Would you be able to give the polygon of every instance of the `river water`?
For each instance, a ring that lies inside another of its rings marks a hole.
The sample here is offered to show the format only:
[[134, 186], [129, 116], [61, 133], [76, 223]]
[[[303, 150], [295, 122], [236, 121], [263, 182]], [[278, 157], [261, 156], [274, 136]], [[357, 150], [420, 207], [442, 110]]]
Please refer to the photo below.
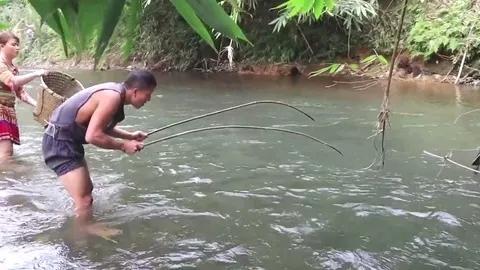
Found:
[[[439, 84], [395, 82], [391, 96], [391, 127], [387, 130], [385, 167], [365, 169], [376, 157], [372, 136], [385, 85], [381, 84], [365, 90], [355, 88], [358, 84], [339, 83], [333, 87], [330, 80], [252, 77], [227, 75], [170, 73], [157, 75], [159, 86], [150, 103], [140, 110], [126, 109], [127, 119], [121, 124], [127, 129], [148, 131], [186, 118], [255, 100], [279, 100], [298, 107], [314, 117], [315, 122], [286, 107], [264, 104], [225, 113], [172, 128], [153, 135], [147, 141], [195, 128], [227, 124], [251, 125], [281, 128], [307, 133], [338, 147], [344, 153], [343, 157], [325, 146], [299, 136], [269, 131], [247, 130], [219, 130], [187, 135], [149, 146], [135, 156], [86, 146], [87, 158], [94, 184], [94, 213], [96, 220], [122, 230], [123, 234], [109, 240], [97, 237], [79, 237], [73, 230], [73, 205], [61, 184], [43, 163], [41, 156], [42, 127], [33, 120], [30, 108], [23, 104], [17, 105], [23, 144], [15, 149], [16, 165], [0, 174], [0, 269], [343, 269], [480, 269], [480, 176], [425, 154], [424, 150], [443, 156], [451, 152], [453, 160], [468, 165], [476, 154], [479, 143], [480, 126], [477, 112], [466, 115], [454, 123], [456, 117], [480, 106], [480, 90]], [[121, 81], [127, 72], [70, 71], [86, 86], [107, 81]], [[37, 83], [26, 89], [32, 93], [39, 87]]]

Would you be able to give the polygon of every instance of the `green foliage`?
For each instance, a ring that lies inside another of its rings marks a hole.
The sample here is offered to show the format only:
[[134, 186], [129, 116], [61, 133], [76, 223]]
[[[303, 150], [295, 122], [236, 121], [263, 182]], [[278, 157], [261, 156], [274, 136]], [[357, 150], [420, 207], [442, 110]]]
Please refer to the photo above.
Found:
[[358, 73], [364, 73], [367, 68], [375, 64], [378, 64], [383, 66], [387, 66], [388, 62], [384, 56], [375, 54], [364, 58], [360, 62], [360, 64], [352, 63], [334, 63], [327, 66], [318, 70], [314, 71], [309, 74], [309, 77], [313, 77], [321, 75], [327, 73], [330, 75], [336, 75], [345, 70], [355, 74]]
[[339, 0], [333, 12], [333, 16], [342, 20], [344, 24], [346, 29], [349, 30], [354, 26], [359, 30], [363, 24], [369, 22], [373, 18], [377, 17], [377, 12], [378, 4], [376, 0], [371, 1], [357, 0]]
[[[251, 44], [246, 37], [240, 28], [225, 12], [217, 2], [216, 0], [187, 0], [190, 5], [201, 20], [212, 28], [226, 36], [231, 39], [238, 40], [242, 40], [247, 42]], [[180, 0], [170, 0], [175, 2]]]
[[[117, 13], [122, 11], [117, 8], [116, 1], [112, 0], [106, 1], [87, 0], [81, 1], [55, 1], [29, 0], [30, 3], [38, 13], [45, 23], [61, 36], [66, 56], [69, 56], [68, 48], [73, 46], [75, 55], [80, 56], [91, 49], [93, 42], [97, 42], [96, 56], [102, 48], [105, 49], [105, 39], [110, 39], [107, 35], [113, 31], [109, 25], [106, 25], [102, 22], [107, 22], [116, 23], [114, 18], [118, 18]], [[100, 17], [105, 19], [99, 21]], [[120, 4], [125, 1], [119, 1]]]
[[456, 0], [453, 4], [436, 9], [432, 9], [432, 5], [426, 5], [423, 14], [420, 15], [410, 31], [407, 41], [409, 50], [415, 54], [423, 55], [427, 59], [438, 53], [445, 54], [456, 54], [462, 51], [465, 47], [467, 42], [474, 51], [480, 49], [480, 19], [478, 11], [474, 8], [471, 0]]
[[12, 31], [20, 37], [21, 53], [17, 60], [27, 65], [38, 63], [43, 63], [51, 61], [55, 61], [62, 58], [62, 44], [56, 33], [48, 27], [41, 27], [40, 22], [40, 18], [34, 9], [28, 4], [26, 0], [18, 0], [16, 1], [9, 1], [4, 5], [0, 6], [0, 21], [5, 23], [10, 26], [7, 29]]
[[[125, 4], [125, 0], [106, 0], [102, 1], [94, 0], [46, 1], [42, 0], [28, 0], [42, 18], [42, 22], [46, 22], [51, 28], [61, 36], [66, 55], [68, 55], [68, 47], [73, 46], [77, 56], [89, 51], [91, 43], [95, 42], [95, 66], [106, 49], [115, 28], [121, 16]], [[229, 37], [236, 40], [243, 40], [249, 42], [241, 30], [225, 12], [215, 0], [171, 0], [171, 2], [192, 28], [204, 38], [211, 47], [216, 50], [209, 32], [203, 23]], [[151, 5], [151, 0], [146, 3]]]
[[[130, 0], [126, 2], [124, 21], [124, 41], [122, 45], [122, 55], [124, 59], [128, 59], [132, 55], [135, 48], [135, 43], [138, 39], [140, 27], [140, 20], [142, 12], [143, 12], [142, 7], [142, 2], [137, 0]], [[122, 20], [119, 24], [122, 25]]]
[[[332, 75], [340, 73], [346, 66], [350, 67], [350, 65], [350, 64], [343, 63], [345, 64], [335, 63], [334, 63], [318, 70], [314, 71], [309, 74], [309, 77], [313, 77], [318, 76], [327, 72]], [[358, 65], [355, 65], [355, 67], [356, 68], [358, 68]], [[354, 65], [354, 64], [351, 64], [352, 65]]]
[[108, 44], [110, 40], [114, 30], [120, 18], [125, 2], [125, 0], [104, 0], [104, 3], [106, 3], [106, 9], [107, 11], [103, 20], [101, 30], [99, 35], [98, 35], [94, 58], [95, 60], [94, 67], [95, 69]]
[[287, 0], [287, 1], [277, 6], [276, 9], [281, 9], [287, 14], [288, 18], [292, 18], [298, 16], [313, 16], [317, 20], [326, 12], [331, 12], [335, 6], [335, 0]]
[[370, 65], [376, 62], [377, 62], [383, 65], [388, 65], [388, 61], [384, 56], [380, 55], [371, 55], [361, 60], [360, 63], [365, 65], [366, 66]]
[[193, 30], [199, 34], [202, 39], [216, 51], [217, 51], [212, 38], [208, 30], [202, 22], [200, 18], [196, 15], [195, 10], [189, 5], [187, 1], [182, 1], [184, 0], [179, 1], [173, 0], [172, 3], [180, 14], [184, 17], [186, 22], [191, 26]]
[[[7, 29], [9, 26], [9, 24], [3, 21], [0, 21], [0, 31], [3, 30]], [[9, 0], [0, 0], [0, 7], [7, 5], [9, 2]]]
[[376, 10], [378, 5], [377, 0], [371, 0], [367, 1], [363, 0], [288, 0], [288, 1], [276, 7], [276, 9], [281, 9], [281, 15], [269, 23], [274, 25], [274, 32], [280, 31], [293, 17], [298, 17], [298, 23], [302, 24], [306, 22], [310, 24], [314, 21], [319, 20], [323, 14], [327, 13], [343, 22], [346, 29], [350, 31], [354, 25], [359, 30], [360, 26], [376, 16], [377, 12]]

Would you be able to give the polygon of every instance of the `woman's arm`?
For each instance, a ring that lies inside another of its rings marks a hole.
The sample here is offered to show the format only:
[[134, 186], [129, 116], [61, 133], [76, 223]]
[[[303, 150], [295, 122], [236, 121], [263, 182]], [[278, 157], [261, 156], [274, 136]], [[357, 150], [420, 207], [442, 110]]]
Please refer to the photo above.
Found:
[[17, 75], [12, 77], [11, 80], [12, 84], [15, 86], [16, 92], [17, 97], [24, 102], [35, 107], [36, 107], [37, 103], [35, 99], [30, 96], [23, 88], [22, 86], [30, 82], [34, 79], [43, 75], [47, 73], [46, 71], [42, 69], [28, 74], [22, 75]]
[[15, 86], [20, 87], [30, 82], [34, 79], [43, 75], [47, 73], [46, 72], [45, 70], [39, 70], [28, 74], [22, 75], [17, 75], [12, 77], [11, 80], [11, 81]]
[[33, 106], [34, 107], [36, 107], [37, 103], [35, 99], [30, 96], [23, 88], [20, 88], [19, 93], [17, 93], [18, 98], [24, 102]]

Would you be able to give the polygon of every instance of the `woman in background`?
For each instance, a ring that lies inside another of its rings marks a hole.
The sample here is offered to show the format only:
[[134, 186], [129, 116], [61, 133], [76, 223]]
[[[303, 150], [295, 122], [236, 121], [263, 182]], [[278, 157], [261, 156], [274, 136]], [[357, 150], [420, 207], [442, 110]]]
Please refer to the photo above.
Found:
[[0, 32], [0, 164], [10, 160], [13, 154], [13, 144], [20, 145], [19, 131], [15, 109], [15, 104], [16, 98], [32, 106], [36, 107], [36, 102], [22, 87], [36, 78], [46, 74], [46, 71], [42, 70], [23, 75], [18, 75], [18, 69], [13, 63], [13, 59], [18, 55], [20, 48], [20, 40], [16, 35], [8, 31]]

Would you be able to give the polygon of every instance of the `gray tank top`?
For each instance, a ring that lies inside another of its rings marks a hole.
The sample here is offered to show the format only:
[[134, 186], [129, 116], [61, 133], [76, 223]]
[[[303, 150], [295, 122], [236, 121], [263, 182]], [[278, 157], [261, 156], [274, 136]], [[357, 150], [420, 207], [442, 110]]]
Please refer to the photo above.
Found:
[[56, 138], [60, 140], [67, 140], [82, 144], [86, 144], [85, 138], [86, 132], [86, 127], [79, 125], [75, 121], [76, 117], [79, 110], [90, 98], [95, 92], [106, 90], [112, 90], [119, 93], [121, 97], [121, 102], [114, 116], [111, 121], [107, 126], [107, 130], [111, 129], [125, 118], [124, 112], [125, 88], [124, 84], [120, 83], [102, 83], [82, 90], [69, 98], [56, 109], [55, 109], [50, 118], [50, 125], [54, 125], [56, 130], [58, 131]]

